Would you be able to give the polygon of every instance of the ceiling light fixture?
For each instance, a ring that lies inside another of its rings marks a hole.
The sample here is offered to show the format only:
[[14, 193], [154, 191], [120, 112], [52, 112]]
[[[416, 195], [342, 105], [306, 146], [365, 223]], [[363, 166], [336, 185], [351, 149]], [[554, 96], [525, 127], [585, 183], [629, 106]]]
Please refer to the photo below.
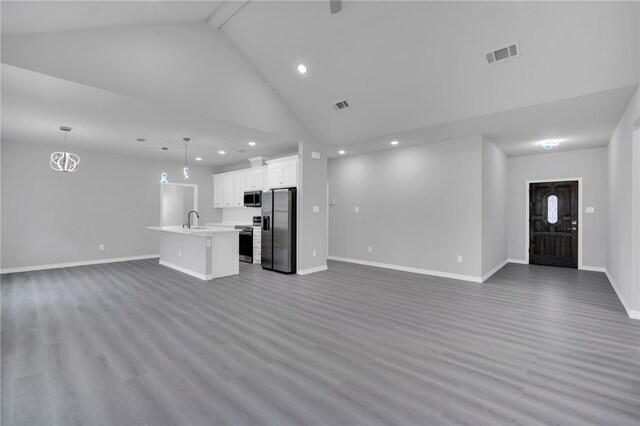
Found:
[[344, 150], [340, 150], [339, 149], [338, 154], [343, 155], [347, 152]]
[[301, 74], [306, 74], [307, 70], [307, 67], [303, 64], [299, 64], [297, 68], [298, 72]]
[[197, 161], [201, 161], [204, 159], [201, 157], [196, 157], [195, 160]]
[[148, 139], [144, 138], [137, 138], [136, 141], [139, 142], [144, 142]]
[[253, 146], [257, 145], [256, 144], [256, 142], [252, 141], [248, 142], [248, 145]]
[[223, 150], [221, 150], [217, 152], [221, 155], [223, 155], [227, 153]]
[[400, 143], [396, 140], [394, 140], [390, 142], [391, 145], [395, 145], [394, 146], [399, 144]]
[[189, 174], [187, 158], [187, 142], [191, 141], [190, 140], [190, 138], [184, 137], [183, 140], [185, 144], [185, 166], [183, 170], [184, 178], [186, 180], [190, 179], [189, 178]]
[[559, 145], [559, 142], [557, 141], [549, 140], [542, 142], [542, 146], [546, 149], [551, 149], [554, 147]]
[[66, 172], [75, 172], [78, 168], [80, 160], [76, 154], [72, 153], [66, 151], [67, 145], [67, 133], [73, 129], [67, 126], [60, 126], [59, 129], [64, 132], [65, 147], [65, 151], [61, 152], [55, 152], [51, 154], [50, 159], [50, 166], [53, 170], [57, 171]]

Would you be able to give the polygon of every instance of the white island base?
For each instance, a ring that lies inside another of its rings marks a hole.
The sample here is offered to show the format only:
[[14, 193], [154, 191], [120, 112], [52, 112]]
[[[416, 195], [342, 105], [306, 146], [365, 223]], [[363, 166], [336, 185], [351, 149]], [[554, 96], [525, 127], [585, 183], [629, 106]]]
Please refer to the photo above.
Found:
[[203, 280], [210, 280], [216, 278], [239, 274], [239, 230], [219, 228], [210, 228], [186, 230], [179, 226], [147, 227], [147, 229], [159, 231], [159, 242], [160, 264]]

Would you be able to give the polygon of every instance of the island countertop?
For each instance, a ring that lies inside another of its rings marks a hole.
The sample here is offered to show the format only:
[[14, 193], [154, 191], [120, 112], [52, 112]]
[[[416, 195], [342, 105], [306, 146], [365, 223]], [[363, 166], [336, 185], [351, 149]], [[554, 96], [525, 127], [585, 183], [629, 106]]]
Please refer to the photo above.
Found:
[[158, 231], [185, 235], [205, 237], [208, 236], [212, 236], [213, 234], [228, 233], [238, 233], [241, 231], [236, 229], [225, 227], [193, 227], [190, 229], [184, 228], [178, 224], [174, 226], [150, 226], [146, 227], [146, 229]]

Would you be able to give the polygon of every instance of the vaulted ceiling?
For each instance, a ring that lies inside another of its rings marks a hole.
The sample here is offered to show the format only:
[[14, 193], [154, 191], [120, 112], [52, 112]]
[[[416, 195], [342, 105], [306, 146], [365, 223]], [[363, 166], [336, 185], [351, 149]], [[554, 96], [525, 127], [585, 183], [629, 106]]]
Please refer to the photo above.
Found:
[[[391, 138], [410, 144], [483, 133], [510, 156], [538, 152], [541, 139], [565, 139], [564, 150], [606, 145], [640, 78], [640, 3], [634, 2], [457, 2], [344, 1], [343, 11], [331, 16], [327, 0], [312, 1], [184, 2], [159, 1], [123, 2], [2, 1], [2, 138], [44, 141], [56, 134], [57, 124], [75, 125], [95, 148], [157, 156], [159, 146], [178, 142], [182, 136], [191, 136], [209, 165], [234, 164], [254, 155], [294, 150], [298, 140], [315, 138], [332, 152], [342, 147], [352, 153], [386, 148]], [[516, 58], [488, 66], [485, 53], [516, 41], [522, 53]], [[229, 152], [245, 149], [247, 140], [259, 139], [259, 149], [222, 157], [216, 154], [221, 148]], [[33, 90], [35, 80], [64, 95], [53, 98], [46, 91]], [[352, 108], [337, 112], [331, 104], [347, 99]], [[138, 137], [148, 137], [149, 145], [144, 149], [132, 143]], [[304, 76], [295, 70], [301, 62], [309, 69]]]

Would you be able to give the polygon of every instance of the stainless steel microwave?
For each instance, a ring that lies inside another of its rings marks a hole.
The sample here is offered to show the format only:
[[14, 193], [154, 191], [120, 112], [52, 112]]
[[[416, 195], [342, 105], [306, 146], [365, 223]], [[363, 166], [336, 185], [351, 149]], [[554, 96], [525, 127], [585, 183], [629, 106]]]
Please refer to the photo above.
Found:
[[248, 192], [244, 192], [244, 203], [243, 203], [245, 207], [261, 207], [261, 191], [246, 191]]

